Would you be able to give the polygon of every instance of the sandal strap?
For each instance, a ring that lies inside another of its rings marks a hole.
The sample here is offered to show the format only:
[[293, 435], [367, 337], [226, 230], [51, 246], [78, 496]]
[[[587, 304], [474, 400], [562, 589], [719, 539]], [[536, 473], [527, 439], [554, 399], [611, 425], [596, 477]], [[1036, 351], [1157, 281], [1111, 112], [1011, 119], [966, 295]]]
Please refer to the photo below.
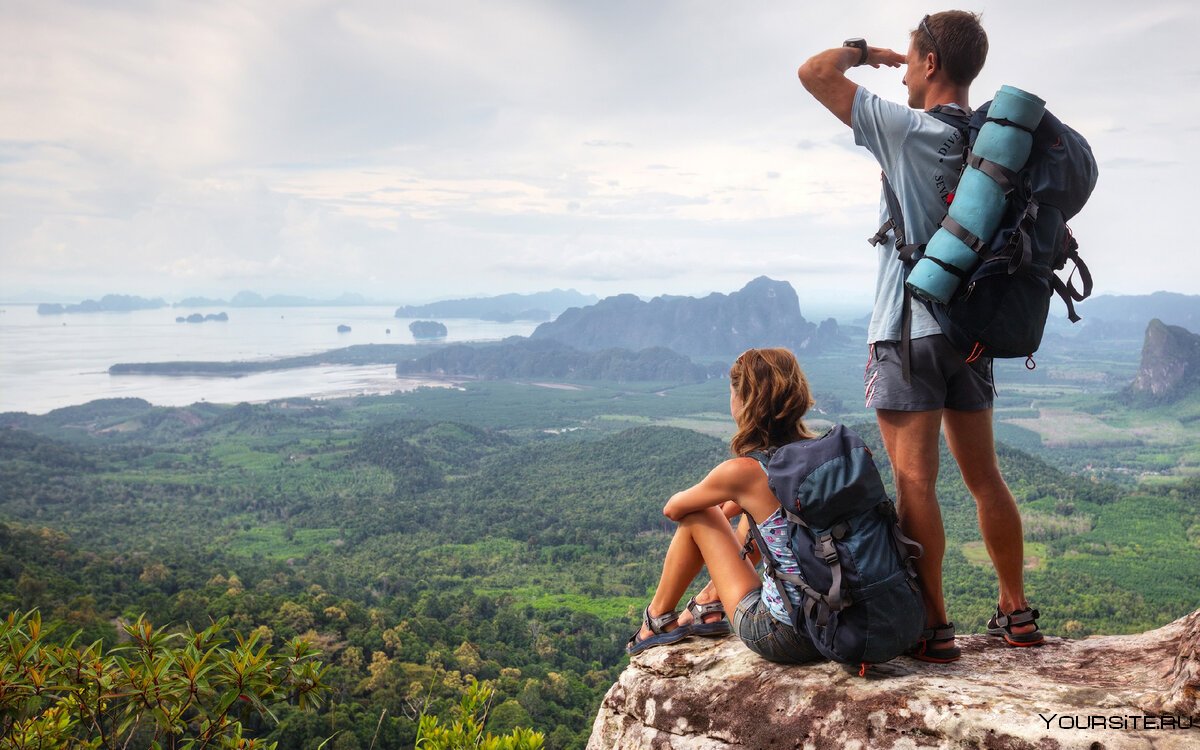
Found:
[[1033, 623], [1036, 625], [1036, 621], [1041, 614], [1037, 609], [1029, 608], [1020, 610], [1017, 610], [1008, 615], [1004, 614], [1001, 610], [997, 609], [997, 613], [995, 619], [996, 627], [1005, 628]]
[[643, 621], [654, 634], [660, 634], [664, 632], [663, 628], [677, 621], [679, 615], [679, 611], [671, 611], [658, 616], [651, 616], [648, 604], [643, 614]]
[[922, 641], [947, 641], [955, 638], [955, 630], [953, 622], [940, 625], [938, 625], [923, 630], [919, 639]]
[[685, 609], [692, 613], [695, 623], [700, 624], [704, 617], [711, 614], [718, 613], [725, 617], [726, 613], [721, 600], [705, 603], [698, 603], [693, 596], [685, 606]]

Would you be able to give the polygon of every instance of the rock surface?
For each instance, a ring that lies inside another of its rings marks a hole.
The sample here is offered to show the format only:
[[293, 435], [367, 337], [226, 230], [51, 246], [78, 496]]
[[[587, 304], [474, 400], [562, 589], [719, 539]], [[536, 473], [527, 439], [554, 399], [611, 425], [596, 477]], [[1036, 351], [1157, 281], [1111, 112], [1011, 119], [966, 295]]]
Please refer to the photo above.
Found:
[[646, 748], [657, 750], [763, 750], [781, 748], [954, 748], [1119, 750], [1137, 748], [1175, 750], [1200, 747], [1200, 615], [1199, 611], [1159, 629], [1138, 635], [1093, 637], [1079, 641], [1050, 637], [1041, 648], [1014, 649], [987, 635], [959, 636], [964, 658], [951, 665], [926, 664], [904, 657], [870, 668], [865, 678], [841, 665], [784, 666], [762, 660], [731, 636], [717, 641], [694, 639], [637, 655], [606, 695], [594, 725], [587, 749]]
[[1164, 402], [1173, 401], [1200, 387], [1200, 337], [1183, 328], [1166, 324], [1155, 318], [1149, 324], [1146, 331], [1139, 371], [1129, 390], [1134, 394]]

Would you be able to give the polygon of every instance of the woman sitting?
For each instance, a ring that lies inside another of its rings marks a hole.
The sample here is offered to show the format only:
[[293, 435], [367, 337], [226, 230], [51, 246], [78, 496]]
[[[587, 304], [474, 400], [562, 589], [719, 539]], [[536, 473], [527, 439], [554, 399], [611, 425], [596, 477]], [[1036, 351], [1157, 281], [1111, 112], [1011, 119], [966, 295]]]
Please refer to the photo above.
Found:
[[[805, 634], [794, 631], [773, 580], [758, 575], [751, 560], [739, 554], [749, 530], [744, 521], [736, 534], [728, 520], [744, 511], [750, 514], [784, 573], [800, 573], [789, 545], [781, 507], [769, 486], [765, 467], [751, 453], [814, 437], [804, 425], [803, 417], [812, 404], [808, 383], [794, 355], [786, 349], [750, 349], [737, 358], [730, 370], [730, 411], [737, 428], [731, 443], [732, 458], [718, 465], [697, 484], [670, 497], [662, 512], [678, 525], [664, 560], [662, 574], [653, 598], [644, 612], [642, 627], [630, 640], [626, 650], [632, 655], [650, 647], [674, 643], [692, 635], [723, 635], [731, 631], [724, 613], [733, 608], [732, 629], [750, 649], [771, 661], [793, 663], [816, 661], [822, 658]], [[679, 612], [675, 611], [680, 599], [705, 565], [712, 581]], [[803, 596], [789, 583], [784, 588], [793, 605], [801, 605]]]

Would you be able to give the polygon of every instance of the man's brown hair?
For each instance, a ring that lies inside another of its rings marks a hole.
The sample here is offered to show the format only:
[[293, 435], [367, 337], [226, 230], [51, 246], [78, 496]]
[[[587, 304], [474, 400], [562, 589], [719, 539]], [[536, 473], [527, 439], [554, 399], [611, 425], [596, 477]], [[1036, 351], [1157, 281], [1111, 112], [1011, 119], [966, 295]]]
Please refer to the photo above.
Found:
[[743, 456], [752, 451], [781, 446], [799, 440], [814, 437], [804, 424], [803, 417], [813, 403], [807, 380], [794, 355], [787, 348], [747, 349], [733, 364], [729, 372], [732, 389], [742, 403], [741, 413], [734, 415], [737, 431], [731, 442], [731, 453], [736, 456]]
[[937, 64], [955, 84], [969, 86], [979, 74], [986, 60], [988, 49], [988, 39], [977, 14], [968, 11], [952, 10], [928, 15], [912, 32], [912, 39], [922, 57], [934, 52]]

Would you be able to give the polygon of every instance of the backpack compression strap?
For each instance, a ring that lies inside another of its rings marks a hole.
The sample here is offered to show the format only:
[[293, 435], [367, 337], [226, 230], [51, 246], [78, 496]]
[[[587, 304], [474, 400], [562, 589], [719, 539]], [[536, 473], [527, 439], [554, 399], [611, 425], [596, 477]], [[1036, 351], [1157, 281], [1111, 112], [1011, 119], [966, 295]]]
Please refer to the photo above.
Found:
[[[850, 598], [842, 596], [842, 572], [838, 554], [833, 544], [834, 535], [826, 534], [821, 536], [814, 548], [831, 567], [832, 581], [829, 592], [823, 594], [811, 587], [803, 577], [781, 571], [778, 562], [766, 544], [756, 522], [748, 512], [743, 511], [751, 534], [760, 552], [768, 575], [774, 584], [795, 630], [801, 630], [803, 617], [785, 589], [784, 583], [789, 583], [798, 588], [808, 601], [809, 614], [814, 614], [818, 626], [823, 628], [828, 624], [831, 614], [840, 611], [851, 604]], [[794, 515], [788, 514], [789, 519], [797, 519]]]
[[1055, 274], [1051, 273], [1051, 282], [1053, 290], [1062, 298], [1068, 310], [1068, 316], [1072, 323], [1077, 322], [1082, 318], [1075, 312], [1073, 301], [1082, 301], [1091, 295], [1093, 283], [1090, 272], [1078, 253], [1078, 244], [1073, 236], [1069, 236], [1066, 257], [1073, 262], [1075, 269], [1072, 274], [1078, 270], [1083, 286], [1083, 291], [1077, 290], [1070, 278], [1065, 283]]

